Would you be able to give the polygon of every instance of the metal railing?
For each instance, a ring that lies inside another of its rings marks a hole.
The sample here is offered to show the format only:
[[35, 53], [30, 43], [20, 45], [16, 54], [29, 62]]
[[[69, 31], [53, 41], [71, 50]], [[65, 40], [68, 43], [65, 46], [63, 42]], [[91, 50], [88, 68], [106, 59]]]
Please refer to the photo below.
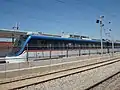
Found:
[[[73, 46], [75, 47], [69, 46], [63, 46], [65, 47], [61, 46], [57, 47], [59, 46], [45, 46], [39, 47], [41, 46], [37, 47], [34, 46], [30, 47], [32, 46], [27, 46], [23, 49], [25, 49], [23, 53], [22, 51], [21, 54], [25, 53], [26, 51], [26, 57], [20, 57], [26, 59], [27, 59], [28, 62], [31, 57], [31, 59], [34, 58], [38, 58], [36, 59], [42, 58], [40, 59], [46, 58], [44, 59], [49, 58], [56, 58], [54, 57], [58, 58], [65, 57], [74, 56], [87, 55], [96, 54], [100, 54], [100, 46], [95, 47], [89, 46], [90, 47], [84, 46]], [[20, 51], [21, 47], [13, 47], [15, 48], [8, 46], [4, 46], [6, 47], [0, 47], [0, 57], [4, 57], [8, 55], [8, 51], [10, 53], [12, 51], [12, 53], [15, 54]], [[112, 53], [112, 48], [111, 46], [106, 48], [104, 47], [103, 53], [105, 54], [106, 53]], [[120, 47], [115, 47], [115, 48], [114, 52], [118, 52], [120, 51]], [[32, 55], [32, 51], [33, 53], [35, 55]], [[11, 50], [12, 49], [13, 49], [13, 51]], [[12, 55], [14, 56], [16, 55], [14, 55]], [[16, 59], [18, 59], [17, 57]]]
[[[17, 70], [15, 69], [19, 70], [25, 68], [35, 67], [40, 66], [50, 65], [54, 64], [67, 62], [72, 61], [79, 60], [90, 59], [92, 57], [101, 57], [100, 51], [100, 47], [71, 47], [59, 47], [59, 50], [58, 47], [54, 47], [50, 46], [52, 47], [26, 47], [24, 52], [21, 53], [26, 55], [24, 56], [26, 57], [20, 57], [22, 58], [18, 57], [12, 59], [14, 60], [18, 60], [22, 59], [26, 60], [25, 62], [13, 63], [1, 63], [0, 66], [0, 72], [5, 72], [3, 76], [4, 77], [8, 78], [7, 73], [7, 71], [12, 70]], [[104, 52], [103, 56], [106, 56], [113, 57], [112, 54], [112, 48], [109, 49], [109, 54], [107, 48], [104, 48]], [[118, 51], [118, 55], [119, 54], [120, 48], [118, 47], [117, 47], [114, 52], [116, 52], [115, 55], [116, 55]], [[8, 51], [11, 51], [11, 47], [7, 48], [5, 48], [6, 53], [8, 53]], [[5, 57], [2, 57], [1, 56], [0, 61], [5, 60]], [[15, 47], [15, 49], [18, 49], [18, 47]], [[21, 73], [18, 73], [18, 77], [19, 75]], [[34, 56], [34, 57], [32, 56], [33, 54]], [[1, 46], [0, 48], [2, 48]], [[62, 65], [61, 66], [62, 68]]]

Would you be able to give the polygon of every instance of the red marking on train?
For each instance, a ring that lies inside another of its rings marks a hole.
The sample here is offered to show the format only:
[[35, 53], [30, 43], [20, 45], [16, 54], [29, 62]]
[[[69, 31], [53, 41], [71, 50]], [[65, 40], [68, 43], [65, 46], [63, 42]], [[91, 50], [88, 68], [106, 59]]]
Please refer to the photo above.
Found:
[[48, 52], [52, 51], [50, 52], [55, 51], [67, 51], [65, 50], [27, 50], [29, 51], [25, 50], [25, 52], [41, 52], [50, 51]]
[[[58, 51], [66, 51], [68, 50], [26, 50], [22, 53], [29, 52], [50, 52], [50, 51], [52, 52], [55, 51], [53, 52]], [[90, 49], [80, 49], [81, 50], [92, 50], [101, 49], [99, 48], [94, 48]], [[73, 49], [69, 49], [68, 51], [77, 50], [79, 51], [79, 49]]]

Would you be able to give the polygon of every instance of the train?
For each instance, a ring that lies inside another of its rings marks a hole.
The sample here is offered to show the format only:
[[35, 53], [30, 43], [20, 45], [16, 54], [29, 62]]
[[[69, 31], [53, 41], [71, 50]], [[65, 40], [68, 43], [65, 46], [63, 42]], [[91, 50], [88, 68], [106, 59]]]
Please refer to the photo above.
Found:
[[[48, 36], [32, 34], [28, 34], [26, 35], [20, 35], [15, 41], [13, 47], [5, 58], [6, 63], [16, 63], [29, 61], [33, 61], [39, 59], [49, 58], [56, 57], [62, 57], [75, 55], [90, 54], [96, 54], [94, 53], [100, 54], [101, 46], [101, 41], [99, 40], [86, 40], [80, 39], [68, 38], [60, 37]], [[109, 41], [107, 41], [103, 40], [103, 53], [108, 53], [112, 52], [112, 43]], [[118, 42], [114, 42], [114, 52], [120, 51], [120, 43]]]

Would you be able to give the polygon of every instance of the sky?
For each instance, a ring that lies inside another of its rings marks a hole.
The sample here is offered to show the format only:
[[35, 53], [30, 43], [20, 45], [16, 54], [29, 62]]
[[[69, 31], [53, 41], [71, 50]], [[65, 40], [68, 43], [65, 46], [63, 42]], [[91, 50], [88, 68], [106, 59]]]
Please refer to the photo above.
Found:
[[[15, 24], [17, 21], [19, 23], [20, 31], [27, 31], [40, 32], [53, 34], [57, 34], [61, 35], [62, 31], [63, 32], [66, 34], [73, 34], [86, 35], [91, 37], [92, 38], [100, 38], [100, 24], [96, 24], [96, 19], [99, 19], [102, 14], [104, 16], [103, 21], [104, 25], [103, 30], [103, 37], [106, 38], [111, 38], [105, 35], [105, 33], [106, 33], [110, 30], [108, 29], [112, 29], [111, 34], [111, 36], [115, 39], [116, 39], [120, 40], [120, 27], [119, 23], [120, 17], [120, 0], [0, 0], [0, 28], [3, 29], [12, 29], [12, 28]], [[111, 22], [110, 24], [107, 22]]]

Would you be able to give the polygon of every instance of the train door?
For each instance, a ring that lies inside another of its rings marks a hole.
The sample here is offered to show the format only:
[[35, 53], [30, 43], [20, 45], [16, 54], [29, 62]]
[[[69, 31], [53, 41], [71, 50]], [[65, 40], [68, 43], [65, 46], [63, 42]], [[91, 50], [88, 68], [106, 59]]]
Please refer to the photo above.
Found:
[[27, 57], [28, 55], [28, 60], [35, 60], [36, 58], [37, 53], [38, 49], [38, 42], [37, 44], [38, 40], [37, 39], [33, 39], [33, 38], [28, 42], [28, 46], [27, 55], [28, 53]]

